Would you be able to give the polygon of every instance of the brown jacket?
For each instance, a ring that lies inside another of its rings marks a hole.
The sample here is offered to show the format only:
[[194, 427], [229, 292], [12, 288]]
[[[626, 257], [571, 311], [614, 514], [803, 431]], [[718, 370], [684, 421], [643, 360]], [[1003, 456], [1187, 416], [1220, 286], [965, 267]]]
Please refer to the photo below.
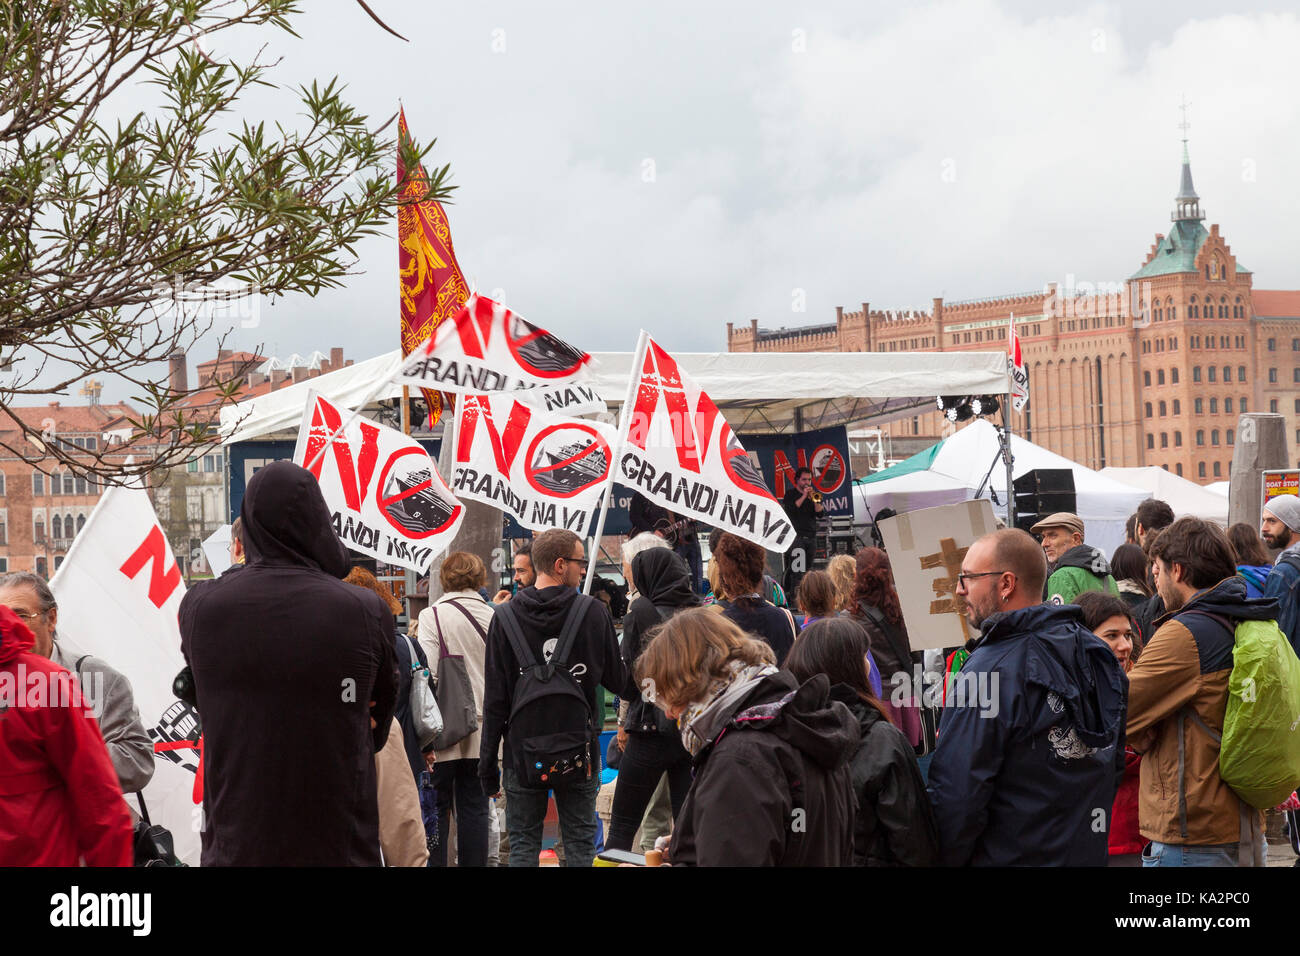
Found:
[[1240, 578], [1230, 578], [1197, 594], [1177, 613], [1164, 617], [1130, 674], [1127, 732], [1128, 744], [1141, 754], [1139, 805], [1139, 830], [1145, 839], [1179, 845], [1238, 844], [1241, 833], [1243, 807], [1249, 809], [1219, 776], [1218, 762], [1234, 643], [1233, 632], [1207, 613], [1235, 619], [1258, 616], [1257, 609], [1244, 607], [1245, 587]]

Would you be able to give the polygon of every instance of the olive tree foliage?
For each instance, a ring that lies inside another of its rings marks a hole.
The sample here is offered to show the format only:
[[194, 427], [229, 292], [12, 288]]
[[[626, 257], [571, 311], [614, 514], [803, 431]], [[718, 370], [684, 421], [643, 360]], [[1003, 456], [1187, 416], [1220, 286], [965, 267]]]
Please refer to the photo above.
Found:
[[[13, 0], [0, 8], [0, 406], [0, 447], [45, 471], [66, 468], [117, 483], [183, 462], [211, 437], [213, 410], [199, 411], [166, 385], [166, 359], [229, 321], [230, 304], [335, 288], [357, 269], [356, 243], [393, 222], [398, 202], [448, 198], [447, 166], [424, 175], [420, 161], [428, 149], [403, 144], [404, 167], [416, 171], [415, 189], [395, 181], [396, 118], [373, 124], [346, 102], [338, 79], [293, 88], [292, 124], [258, 122], [241, 110], [240, 97], [258, 86], [276, 88], [264, 44], [301, 12], [293, 0]], [[130, 382], [139, 416], [126, 443], [88, 453], [59, 441], [10, 412], [38, 395], [69, 395], [91, 379]], [[240, 63], [209, 52], [209, 40], [236, 28], [262, 42], [261, 52]], [[207, 385], [228, 398], [238, 389], [238, 375]]]

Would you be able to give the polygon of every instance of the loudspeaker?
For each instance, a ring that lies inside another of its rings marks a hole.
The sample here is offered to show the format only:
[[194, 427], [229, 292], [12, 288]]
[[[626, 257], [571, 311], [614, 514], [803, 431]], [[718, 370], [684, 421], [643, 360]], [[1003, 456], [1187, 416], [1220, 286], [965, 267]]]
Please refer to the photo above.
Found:
[[1077, 500], [1072, 469], [1035, 469], [1013, 480], [1013, 486], [1016, 500], [1017, 526], [1027, 531], [1035, 523], [1048, 515], [1060, 512], [1077, 513]]

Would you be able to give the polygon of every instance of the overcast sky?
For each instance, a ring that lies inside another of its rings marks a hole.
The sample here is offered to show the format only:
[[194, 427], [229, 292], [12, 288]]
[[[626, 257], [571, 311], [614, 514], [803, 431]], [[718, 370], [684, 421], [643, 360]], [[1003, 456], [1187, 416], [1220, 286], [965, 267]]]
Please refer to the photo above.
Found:
[[[1278, 5], [1244, 3], [1230, 16], [1217, 3], [1115, 4], [992, 2], [778, 4], [774, 3], [422, 3], [370, 0], [378, 15], [412, 41], [406, 44], [380, 29], [353, 0], [312, 0], [295, 25], [302, 39], [268, 31], [281, 84], [340, 75], [359, 109], [383, 120], [403, 101], [412, 131], [422, 142], [438, 138], [430, 161], [451, 164], [457, 199], [448, 209], [457, 253], [468, 280], [531, 320], [590, 350], [629, 350], [643, 326], [671, 350], [723, 350], [727, 321], [772, 327], [833, 321], [835, 307], [928, 308], [934, 295], [953, 300], [1040, 289], [1051, 280], [1116, 281], [1138, 269], [1156, 232], [1167, 232], [1181, 161], [1179, 100], [1190, 100], [1190, 158], [1203, 207], [1260, 288], [1300, 288], [1294, 226], [1300, 221], [1299, 20]], [[254, 329], [236, 329], [230, 344], [281, 356], [342, 345], [351, 358], [368, 358], [398, 345], [396, 236], [364, 243], [361, 274], [343, 290], [278, 302]], [[250, 118], [291, 119], [274, 101], [250, 102]]]

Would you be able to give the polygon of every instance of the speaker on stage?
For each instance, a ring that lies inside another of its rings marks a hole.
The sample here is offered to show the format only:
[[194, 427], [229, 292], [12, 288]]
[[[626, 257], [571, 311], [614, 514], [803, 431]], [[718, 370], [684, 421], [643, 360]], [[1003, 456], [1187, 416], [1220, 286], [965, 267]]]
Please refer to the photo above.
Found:
[[1027, 531], [1037, 522], [1048, 515], [1060, 512], [1077, 513], [1077, 500], [1072, 469], [1035, 469], [1013, 480], [1017, 516], [1016, 525]]

